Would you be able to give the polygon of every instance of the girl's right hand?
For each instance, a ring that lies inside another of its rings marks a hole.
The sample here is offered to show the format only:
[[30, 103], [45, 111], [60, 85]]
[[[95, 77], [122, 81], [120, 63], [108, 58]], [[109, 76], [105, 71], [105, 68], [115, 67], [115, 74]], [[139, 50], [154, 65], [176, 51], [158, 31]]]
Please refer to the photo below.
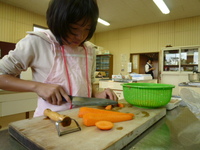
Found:
[[65, 98], [67, 102], [71, 103], [71, 99], [70, 98], [64, 90], [62, 86], [55, 84], [38, 83], [37, 83], [36, 87], [35, 90], [36, 88], [36, 93], [42, 98], [46, 101], [47, 101], [51, 104], [56, 105], [60, 105], [64, 103], [62, 99], [63, 96]]

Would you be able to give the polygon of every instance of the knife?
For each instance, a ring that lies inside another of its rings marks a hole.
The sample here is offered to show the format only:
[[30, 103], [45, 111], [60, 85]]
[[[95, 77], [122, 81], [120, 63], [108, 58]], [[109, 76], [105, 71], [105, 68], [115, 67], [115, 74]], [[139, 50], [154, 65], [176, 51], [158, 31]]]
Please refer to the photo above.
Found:
[[[75, 106], [102, 106], [113, 105], [118, 104], [118, 102], [108, 99], [94, 98], [84, 97], [72, 96], [68, 95], [72, 101], [72, 105]], [[66, 100], [63, 96], [62, 100], [66, 102]]]

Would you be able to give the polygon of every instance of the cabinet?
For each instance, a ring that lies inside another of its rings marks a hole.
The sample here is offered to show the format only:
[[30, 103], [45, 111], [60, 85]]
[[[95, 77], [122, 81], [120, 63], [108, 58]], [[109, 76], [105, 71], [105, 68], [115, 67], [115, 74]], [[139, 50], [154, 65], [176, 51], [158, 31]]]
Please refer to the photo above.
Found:
[[36, 109], [37, 105], [37, 98], [38, 98], [37, 94], [30, 92], [22, 92], [16, 93], [18, 92], [12, 92], [0, 91], [0, 117], [16, 114], [26, 112], [32, 111]]
[[200, 50], [200, 46], [193, 46], [189, 47], [171, 47], [163, 49], [163, 64], [162, 71], [165, 72], [183, 72], [200, 71], [198, 63], [200, 62], [200, 58], [199, 60], [200, 55], [199, 54]]
[[162, 52], [162, 61], [161, 68], [160, 83], [168, 84], [172, 84], [176, 86], [175, 87], [172, 92], [172, 95], [179, 95], [179, 92], [178, 85], [183, 82], [189, 82], [188, 78], [188, 74], [192, 73], [194, 71], [200, 71], [200, 65], [198, 65], [200, 62], [200, 56], [199, 54], [200, 50], [200, 46], [198, 45], [194, 45], [196, 46], [188, 46], [172, 47], [168, 47], [163, 49]]
[[99, 72], [105, 72], [105, 76], [104, 77], [112, 78], [113, 70], [113, 55], [111, 54], [106, 54], [102, 55], [97, 55], [96, 58], [96, 71]]

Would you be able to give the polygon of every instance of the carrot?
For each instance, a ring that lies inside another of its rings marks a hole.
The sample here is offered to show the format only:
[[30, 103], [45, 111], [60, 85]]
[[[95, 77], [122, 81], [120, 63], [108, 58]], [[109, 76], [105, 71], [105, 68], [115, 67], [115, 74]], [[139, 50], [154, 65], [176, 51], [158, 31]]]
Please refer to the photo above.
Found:
[[120, 103], [118, 103], [118, 107], [119, 107], [123, 108], [124, 106], [124, 104]]
[[84, 114], [90, 113], [94, 113], [107, 114], [112, 114], [116, 116], [119, 115], [127, 115], [127, 114], [133, 117], [134, 117], [134, 114], [128, 113], [118, 112], [103, 110], [94, 108], [86, 107], [81, 107], [79, 110], [78, 117], [82, 118]]
[[107, 110], [111, 110], [112, 109], [112, 105], [108, 105], [104, 108]]
[[88, 114], [84, 114], [83, 117], [83, 124], [86, 126], [94, 126], [96, 122], [101, 121], [109, 121], [114, 123], [115, 122], [119, 122], [131, 120], [134, 118], [130, 115], [128, 114], [118, 115], [114, 114], [116, 113], [107, 113], [109, 114], [101, 113], [103, 114], [97, 113], [86, 113]]
[[109, 130], [113, 128], [114, 124], [112, 122], [108, 121], [99, 121], [95, 123], [95, 126], [100, 129], [103, 130]]

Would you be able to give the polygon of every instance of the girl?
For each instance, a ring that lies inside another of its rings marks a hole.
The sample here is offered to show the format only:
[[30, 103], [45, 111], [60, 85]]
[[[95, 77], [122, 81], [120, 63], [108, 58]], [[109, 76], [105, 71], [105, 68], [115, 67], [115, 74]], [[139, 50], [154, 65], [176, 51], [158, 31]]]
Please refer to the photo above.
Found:
[[[96, 60], [94, 45], [87, 41], [92, 37], [96, 27], [99, 13], [97, 4], [95, 0], [51, 0], [46, 14], [48, 30], [37, 32], [31, 32], [23, 39], [16, 44], [16, 48], [12, 51], [0, 61], [0, 89], [23, 92], [36, 92], [39, 97], [38, 100], [38, 105], [34, 113], [34, 117], [43, 115], [43, 111], [48, 108], [54, 111], [62, 111], [70, 108], [71, 104], [71, 101], [68, 95], [88, 97], [107, 98], [117, 101], [116, 95], [109, 89], [99, 93], [93, 88], [92, 84], [94, 81], [94, 75]], [[16, 77], [18, 75], [23, 71], [27, 70], [28, 67], [31, 67], [33, 76], [33, 81], [23, 80]], [[63, 96], [67, 102], [61, 101]]]

